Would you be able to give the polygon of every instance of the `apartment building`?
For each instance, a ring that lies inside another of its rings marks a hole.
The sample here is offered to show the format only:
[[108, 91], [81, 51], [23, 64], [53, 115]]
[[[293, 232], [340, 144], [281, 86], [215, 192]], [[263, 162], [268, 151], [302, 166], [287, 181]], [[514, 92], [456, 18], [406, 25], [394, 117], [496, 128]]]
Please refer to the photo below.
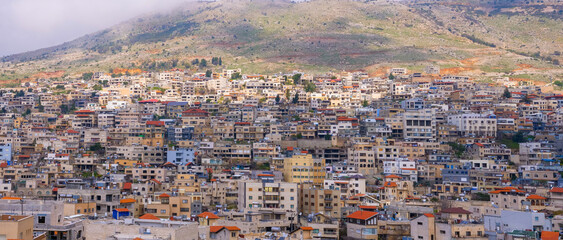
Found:
[[238, 209], [255, 208], [259, 209], [262, 208], [270, 208], [294, 211], [298, 211], [298, 193], [299, 191], [297, 183], [282, 182], [254, 181], [240, 181], [238, 187]]
[[313, 158], [313, 156], [309, 154], [303, 154], [301, 155], [293, 155], [292, 157], [284, 159], [284, 178], [286, 182], [295, 183], [311, 183], [318, 186], [322, 186], [326, 177], [326, 167], [324, 159], [319, 159]]

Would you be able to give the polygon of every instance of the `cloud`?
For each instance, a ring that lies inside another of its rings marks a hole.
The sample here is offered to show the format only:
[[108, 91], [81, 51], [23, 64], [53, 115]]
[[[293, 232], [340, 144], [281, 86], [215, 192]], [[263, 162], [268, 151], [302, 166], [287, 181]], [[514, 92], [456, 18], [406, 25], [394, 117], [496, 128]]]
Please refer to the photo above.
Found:
[[56, 45], [74, 39], [83, 35], [107, 28], [136, 16], [153, 12], [161, 12], [169, 10], [182, 4], [187, 4], [188, 0], [2, 0], [0, 11], [0, 56], [23, 52]]

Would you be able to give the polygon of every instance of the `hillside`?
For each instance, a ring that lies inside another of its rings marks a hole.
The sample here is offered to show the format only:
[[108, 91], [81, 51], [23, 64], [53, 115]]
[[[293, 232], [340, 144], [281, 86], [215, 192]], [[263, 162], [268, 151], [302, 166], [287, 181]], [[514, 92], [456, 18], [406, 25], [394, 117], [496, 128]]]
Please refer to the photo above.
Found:
[[233, 0], [229, 1], [194, 3], [169, 14], [140, 17], [106, 30], [91, 34], [55, 47], [4, 57], [0, 66], [0, 79], [8, 83], [16, 79], [25, 79], [41, 72], [65, 71], [67, 75], [89, 71], [106, 71], [111, 68], [141, 68], [145, 70], [154, 70], [154, 66], [171, 67], [188, 67], [190, 61], [195, 58], [223, 57], [224, 67], [240, 67], [247, 71], [259, 73], [272, 73], [297, 69], [317, 72], [364, 69], [374, 74], [383, 73], [382, 69], [392, 66], [402, 66], [418, 71], [430, 64], [440, 65], [446, 74], [470, 74], [484, 80], [503, 75], [549, 81], [562, 76], [562, 68], [556, 64], [560, 59], [557, 48], [563, 46], [561, 4], [548, 4], [528, 6], [520, 4], [498, 6], [482, 4], [478, 1], [473, 5], [452, 1], [446, 4], [429, 1], [394, 2], [380, 1], [361, 2], [353, 1], [319, 0], [296, 4], [280, 0]]

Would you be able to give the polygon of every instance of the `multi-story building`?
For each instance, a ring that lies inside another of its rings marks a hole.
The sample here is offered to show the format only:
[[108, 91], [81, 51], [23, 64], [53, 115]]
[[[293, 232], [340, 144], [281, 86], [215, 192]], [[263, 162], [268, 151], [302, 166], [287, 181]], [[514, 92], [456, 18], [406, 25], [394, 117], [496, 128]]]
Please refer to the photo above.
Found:
[[314, 158], [309, 154], [304, 154], [300, 155], [293, 155], [292, 157], [284, 159], [284, 178], [286, 182], [295, 183], [311, 183], [318, 186], [322, 186], [326, 177], [326, 168], [324, 159], [318, 159]]
[[258, 181], [240, 181], [238, 187], [238, 209], [255, 208], [259, 209], [264, 208], [285, 209], [283, 210], [298, 211], [299, 206], [298, 203], [298, 193], [299, 191], [297, 183]]

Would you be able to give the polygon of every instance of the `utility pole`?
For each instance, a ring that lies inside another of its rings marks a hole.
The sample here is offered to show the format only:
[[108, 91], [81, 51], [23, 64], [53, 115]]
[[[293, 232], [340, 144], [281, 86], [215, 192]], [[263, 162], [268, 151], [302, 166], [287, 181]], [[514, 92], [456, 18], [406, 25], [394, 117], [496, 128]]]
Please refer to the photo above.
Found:
[[23, 216], [24, 215], [23, 210], [23, 206], [24, 200], [22, 199], [20, 199], [21, 211], [21, 215]]

